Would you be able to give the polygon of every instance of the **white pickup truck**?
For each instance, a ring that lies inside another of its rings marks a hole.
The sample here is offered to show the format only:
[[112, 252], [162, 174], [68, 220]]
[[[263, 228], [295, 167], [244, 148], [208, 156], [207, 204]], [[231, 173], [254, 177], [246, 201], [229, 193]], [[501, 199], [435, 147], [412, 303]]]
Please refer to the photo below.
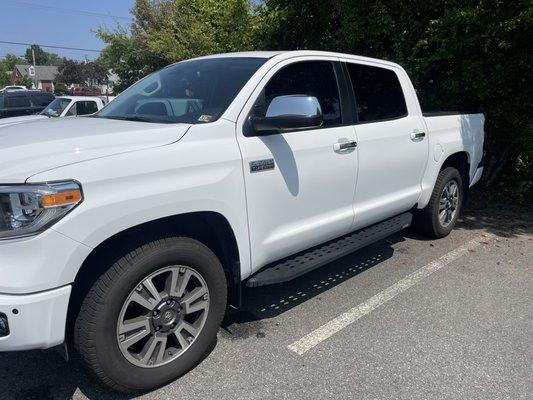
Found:
[[56, 98], [42, 110], [39, 114], [10, 117], [0, 119], [0, 128], [9, 125], [55, 117], [64, 117], [90, 115], [96, 112], [104, 107], [104, 102], [100, 97], [78, 96], [62, 96]]
[[453, 228], [469, 188], [480, 179], [484, 137], [483, 114], [423, 115], [414, 89], [405, 71], [395, 63], [344, 54], [310, 51], [227, 53], [180, 62], [138, 81], [93, 117], [57, 119], [0, 128], [0, 351], [46, 348], [70, 342], [101, 381], [120, 391], [148, 390], [162, 385], [185, 373], [200, 361], [214, 340], [227, 307], [239, 307], [242, 285], [257, 286], [286, 282], [411, 225], [432, 237], [444, 237]]

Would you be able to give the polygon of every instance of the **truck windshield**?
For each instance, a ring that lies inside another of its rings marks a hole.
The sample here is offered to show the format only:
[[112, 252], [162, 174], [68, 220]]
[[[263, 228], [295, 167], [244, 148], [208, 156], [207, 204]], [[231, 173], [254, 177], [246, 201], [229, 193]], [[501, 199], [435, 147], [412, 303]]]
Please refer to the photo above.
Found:
[[257, 70], [267, 60], [262, 58], [224, 57], [185, 61], [167, 67], [148, 76], [130, 87], [98, 113], [95, 117], [161, 123], [207, 123], [218, 119], [244, 85]]
[[70, 99], [62, 98], [56, 98], [39, 114], [44, 115], [51, 117], [57, 117], [61, 115], [61, 114], [70, 103], [71, 101]]

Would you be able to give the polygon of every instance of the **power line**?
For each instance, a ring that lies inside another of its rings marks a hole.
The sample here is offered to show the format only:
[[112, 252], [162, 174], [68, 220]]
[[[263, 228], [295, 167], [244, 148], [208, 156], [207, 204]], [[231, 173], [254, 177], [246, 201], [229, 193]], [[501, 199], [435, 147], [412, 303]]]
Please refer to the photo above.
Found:
[[131, 20], [131, 18], [127, 17], [89, 11], [51, 6], [33, 3], [21, 1], [5, 0], [15, 5], [33, 9], [39, 9], [41, 10], [55, 12], [71, 14], [84, 16], [99, 17], [114, 18], [116, 19]]
[[89, 49], [81, 48], [69, 47], [53, 45], [45, 45], [34, 43], [13, 42], [9, 41], [0, 41], [1, 44], [6, 44], [19, 45], [28, 46], [37, 45], [41, 47], [58, 49], [73, 50], [92, 52], [101, 52], [101, 50]]

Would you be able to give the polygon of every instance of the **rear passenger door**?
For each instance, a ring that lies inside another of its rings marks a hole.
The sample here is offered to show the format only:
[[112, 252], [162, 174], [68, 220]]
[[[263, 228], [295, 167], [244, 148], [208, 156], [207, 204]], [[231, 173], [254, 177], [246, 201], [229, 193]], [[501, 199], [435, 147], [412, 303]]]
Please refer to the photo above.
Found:
[[[252, 265], [253, 271], [276, 260], [313, 246], [348, 232], [353, 222], [353, 199], [357, 168], [357, 149], [353, 147], [342, 150], [337, 149], [339, 143], [355, 142], [354, 128], [350, 123], [345, 123], [342, 107], [341, 93], [347, 93], [346, 86], [339, 85], [338, 78], [344, 79], [340, 63], [327, 59], [320, 60], [284, 61], [269, 71], [252, 95], [237, 122], [237, 137], [242, 156], [246, 190]], [[322, 127], [282, 132], [267, 136], [255, 136], [244, 132], [249, 115], [263, 116], [273, 97], [301, 94], [318, 98], [324, 119]], [[251, 168], [254, 163], [262, 163], [268, 167], [258, 171]]]
[[356, 119], [355, 130], [358, 143], [359, 170], [356, 193], [354, 198], [355, 218], [353, 228], [357, 229], [382, 220], [408, 210], [415, 205], [421, 192], [421, 181], [428, 155], [428, 141], [425, 136], [424, 127], [417, 101], [407, 76], [402, 69], [386, 65], [374, 65], [346, 62], [347, 73], [352, 83], [355, 100]]

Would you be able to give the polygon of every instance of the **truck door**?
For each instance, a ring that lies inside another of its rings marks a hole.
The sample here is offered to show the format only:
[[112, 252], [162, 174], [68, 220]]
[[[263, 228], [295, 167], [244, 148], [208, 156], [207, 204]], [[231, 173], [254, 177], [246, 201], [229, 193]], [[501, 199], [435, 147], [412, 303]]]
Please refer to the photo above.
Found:
[[419, 106], [413, 89], [407, 76], [402, 69], [386, 65], [375, 66], [347, 61], [346, 68], [354, 90], [357, 121], [355, 127], [358, 143], [359, 171], [356, 192], [354, 199], [355, 217], [353, 228], [357, 229], [406, 211], [415, 206], [421, 191], [421, 181], [428, 155], [428, 142]]
[[[253, 269], [256, 270], [268, 263], [349, 232], [353, 221], [353, 200], [357, 168], [357, 151], [353, 126], [343, 121], [337, 76], [342, 74], [340, 64], [329, 58], [311, 59], [300, 57], [297, 63], [293, 60], [284, 61], [268, 72], [252, 95], [237, 124], [237, 136], [243, 159]], [[304, 95], [317, 97], [324, 117], [323, 126], [317, 128], [282, 132], [267, 136], [244, 135], [246, 121], [251, 112], [264, 112], [275, 96]], [[346, 86], [340, 88], [346, 90]]]

